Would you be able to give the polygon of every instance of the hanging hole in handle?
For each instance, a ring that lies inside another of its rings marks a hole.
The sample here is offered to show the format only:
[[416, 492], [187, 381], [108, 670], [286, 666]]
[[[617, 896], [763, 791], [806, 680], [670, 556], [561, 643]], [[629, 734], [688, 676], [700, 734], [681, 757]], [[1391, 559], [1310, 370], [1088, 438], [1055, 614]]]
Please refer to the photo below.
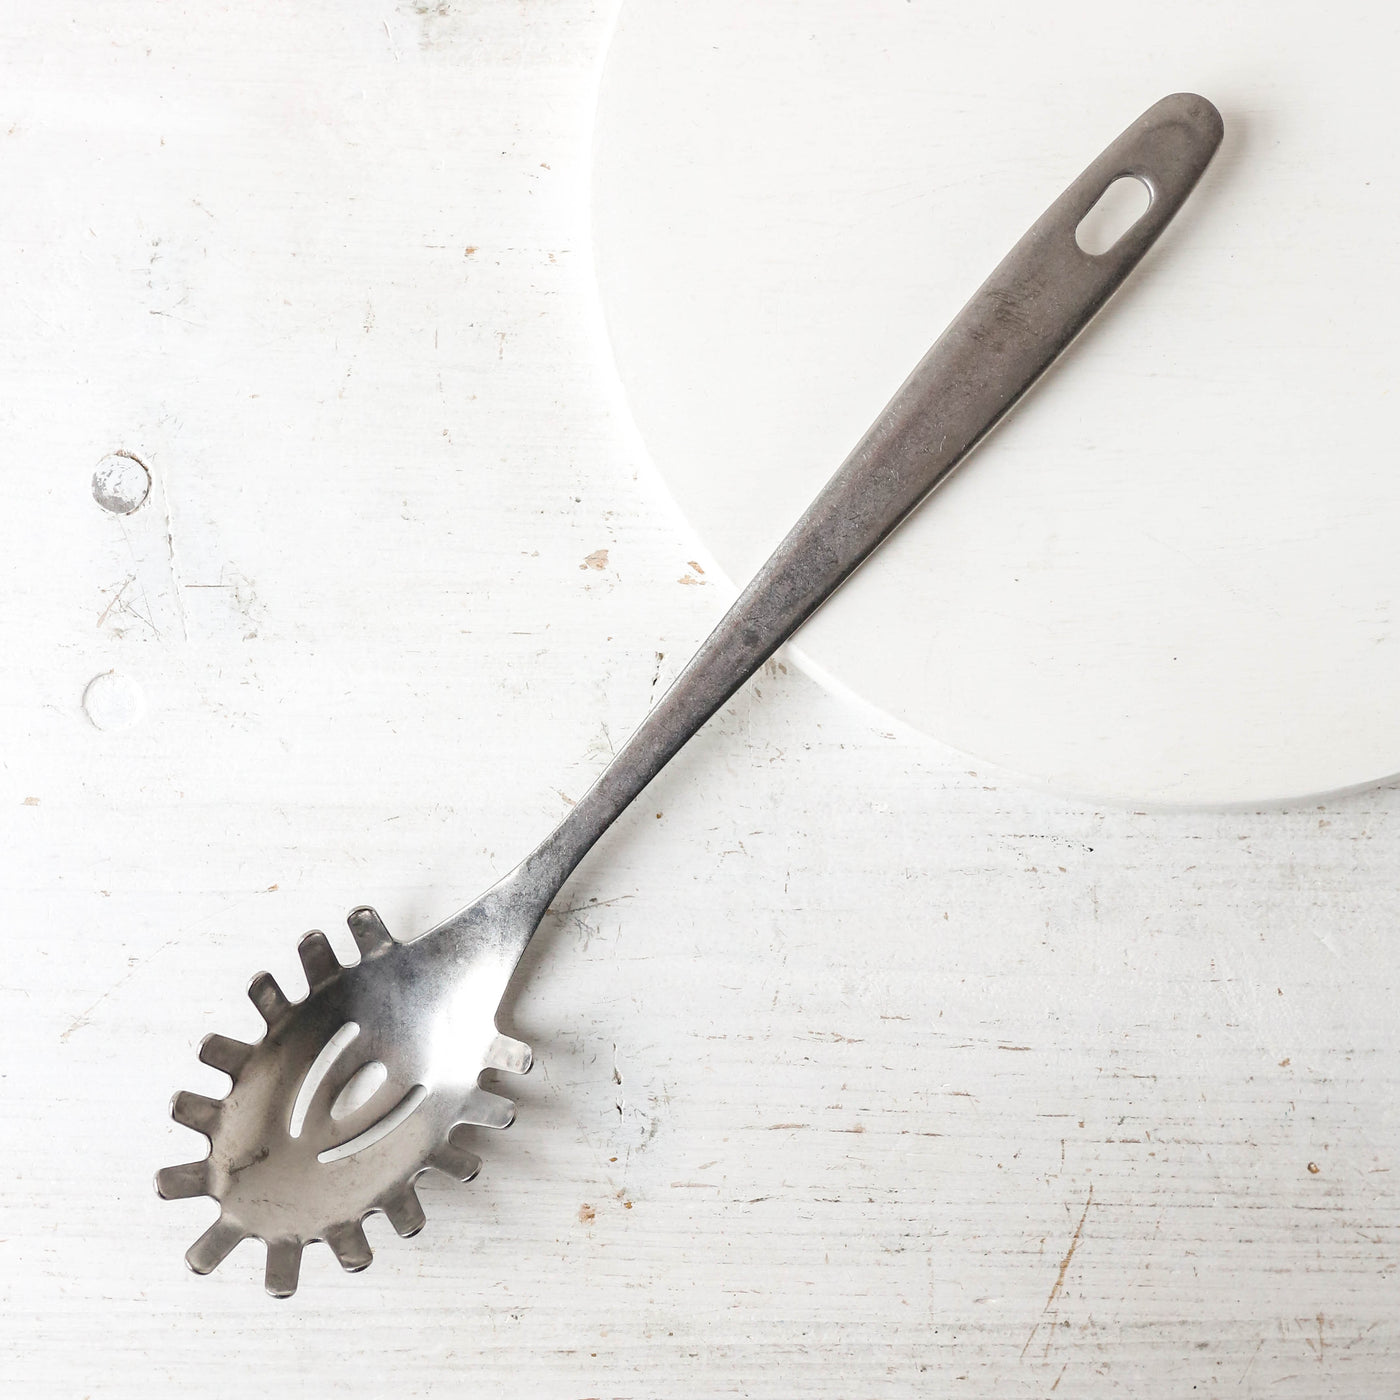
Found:
[[1136, 176], [1124, 175], [1111, 182], [1097, 201], [1081, 220], [1075, 231], [1075, 240], [1081, 250], [1090, 255], [1101, 255], [1113, 248], [1147, 211], [1152, 201], [1151, 192], [1145, 182]]

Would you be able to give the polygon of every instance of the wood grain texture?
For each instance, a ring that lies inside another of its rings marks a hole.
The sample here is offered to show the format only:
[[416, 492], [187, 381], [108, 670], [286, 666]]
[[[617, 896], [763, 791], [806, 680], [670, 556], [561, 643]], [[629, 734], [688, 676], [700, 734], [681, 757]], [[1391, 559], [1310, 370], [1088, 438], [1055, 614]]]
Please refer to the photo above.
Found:
[[[246, 1244], [208, 1280], [186, 1274], [179, 1256], [212, 1214], [209, 1202], [159, 1203], [150, 1174], [200, 1147], [164, 1114], [172, 1090], [222, 1091], [194, 1051], [205, 1032], [257, 1033], [243, 985], [262, 966], [297, 990], [296, 938], [319, 925], [348, 956], [344, 912], [367, 899], [399, 934], [423, 928], [506, 869], [582, 789], [722, 609], [617, 413], [596, 334], [580, 197], [595, 67], [612, 12], [583, 3], [251, 6], [193, 13], [132, 0], [9, 15], [0, 96], [0, 263], [10, 327], [1, 348], [8, 663], [0, 674], [0, 820], [7, 958], [0, 979], [0, 1390], [14, 1395], [695, 1396], [1384, 1395], [1400, 1391], [1400, 1237], [1394, 951], [1400, 789], [1379, 790], [1314, 810], [1164, 815], [1076, 807], [1017, 788], [846, 707], [780, 659], [695, 742], [591, 857], [543, 926], [505, 1020], [536, 1051], [514, 1128], [483, 1138], [477, 1183], [426, 1185], [427, 1230], [406, 1243], [372, 1219], [373, 1269], [349, 1278], [317, 1248], [290, 1303], [262, 1295], [260, 1250]], [[152, 499], [129, 518], [103, 514], [89, 493], [95, 464], [122, 448], [151, 466]], [[148, 710], [129, 730], [97, 731], [80, 706], [86, 683], [111, 668], [140, 684]]]

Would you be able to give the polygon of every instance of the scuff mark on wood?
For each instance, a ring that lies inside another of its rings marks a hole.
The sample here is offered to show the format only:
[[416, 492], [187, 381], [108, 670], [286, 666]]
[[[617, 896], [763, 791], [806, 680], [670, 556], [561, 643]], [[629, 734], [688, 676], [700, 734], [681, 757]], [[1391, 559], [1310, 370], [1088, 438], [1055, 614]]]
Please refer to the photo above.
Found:
[[1084, 1207], [1066, 1252], [1060, 1263], [1057, 1275], [1047, 1297], [1041, 1317], [1032, 1328], [1020, 1354], [1023, 1360], [1046, 1315], [1050, 1313], [1063, 1288], [1068, 1271], [1080, 1242], [1093, 1197], [1093, 1186], [1091, 1182]]

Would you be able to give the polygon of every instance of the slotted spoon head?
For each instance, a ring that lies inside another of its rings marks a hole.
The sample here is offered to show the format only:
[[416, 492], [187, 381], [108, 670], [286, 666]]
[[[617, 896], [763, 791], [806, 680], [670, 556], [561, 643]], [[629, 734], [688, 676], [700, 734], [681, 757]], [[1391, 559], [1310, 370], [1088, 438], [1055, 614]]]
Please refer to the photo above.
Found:
[[[166, 1199], [206, 1195], [220, 1202], [220, 1216], [186, 1253], [194, 1272], [209, 1273], [246, 1237], [267, 1244], [266, 1288], [273, 1296], [289, 1297], [297, 1287], [302, 1250], [312, 1241], [325, 1241], [347, 1271], [363, 1270], [373, 1259], [361, 1222], [381, 1210], [401, 1236], [414, 1235], [426, 1221], [413, 1184], [429, 1168], [467, 1182], [478, 1172], [480, 1160], [457, 1141], [466, 1126], [506, 1128], [514, 1119], [514, 1103], [479, 1086], [480, 1074], [489, 1069], [525, 1073], [532, 1062], [528, 1046], [497, 1033], [494, 1016], [519, 952], [478, 906], [412, 943], [396, 942], [373, 910], [362, 906], [348, 917], [361, 957], [353, 966], [340, 964], [323, 932], [307, 933], [298, 949], [310, 989], [303, 1001], [291, 1002], [267, 972], [254, 977], [248, 992], [268, 1028], [255, 1045], [212, 1034], [200, 1046], [200, 1059], [230, 1076], [232, 1088], [221, 1101], [182, 1091], [171, 1102], [173, 1119], [209, 1138], [208, 1157], [159, 1171], [155, 1189]], [[345, 1092], [366, 1066], [383, 1065], [384, 1081], [362, 1104]]]

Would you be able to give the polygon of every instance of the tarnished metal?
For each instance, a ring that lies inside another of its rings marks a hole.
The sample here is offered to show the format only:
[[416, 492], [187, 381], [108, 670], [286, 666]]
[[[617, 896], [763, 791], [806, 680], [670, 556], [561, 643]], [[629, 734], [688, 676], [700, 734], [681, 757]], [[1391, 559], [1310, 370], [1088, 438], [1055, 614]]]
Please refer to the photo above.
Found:
[[[515, 967], [548, 906], [589, 848], [686, 742], [965, 457], [1084, 327], [1143, 256], [1189, 194], [1221, 141], [1222, 123], [1214, 107], [1202, 97], [1179, 93], [1156, 104], [1118, 138], [1035, 223], [939, 339], [667, 692], [568, 816], [512, 873], [470, 905], [412, 942], [396, 942], [372, 909], [358, 908], [348, 918], [360, 960], [342, 967], [322, 933], [306, 934], [299, 951], [310, 990], [292, 1003], [267, 973], [254, 978], [248, 993], [266, 1023], [266, 1035], [251, 1045], [215, 1035], [205, 1039], [199, 1057], [230, 1076], [232, 1089], [221, 1101], [182, 1092], [171, 1105], [173, 1118], [211, 1140], [207, 1158], [160, 1171], [156, 1188], [163, 1197], [213, 1196], [222, 1213], [186, 1254], [192, 1270], [208, 1273], [245, 1237], [266, 1242], [266, 1289], [278, 1297], [295, 1292], [303, 1246], [321, 1239], [352, 1272], [371, 1261], [361, 1221], [381, 1210], [403, 1236], [425, 1223], [413, 1182], [430, 1167], [468, 1181], [480, 1163], [464, 1143], [472, 1127], [508, 1127], [515, 1106], [478, 1083], [486, 1069], [523, 1073], [530, 1067], [530, 1048], [497, 1033], [494, 1015]], [[1124, 174], [1141, 178], [1151, 194], [1149, 208], [1107, 252], [1092, 256], [1079, 248], [1075, 230], [1109, 185]], [[373, 1062], [383, 1065], [384, 1082], [358, 1107], [346, 1089]]]

